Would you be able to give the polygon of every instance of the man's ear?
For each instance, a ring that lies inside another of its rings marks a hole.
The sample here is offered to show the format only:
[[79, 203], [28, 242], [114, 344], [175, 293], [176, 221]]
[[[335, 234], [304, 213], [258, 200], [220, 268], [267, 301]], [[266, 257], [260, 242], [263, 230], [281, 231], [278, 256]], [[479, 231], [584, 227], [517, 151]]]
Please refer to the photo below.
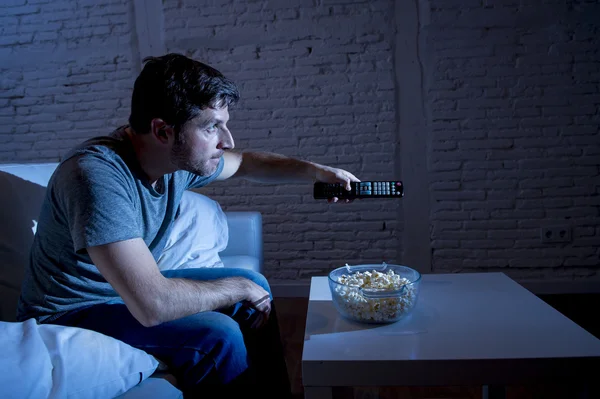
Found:
[[173, 127], [169, 125], [163, 120], [159, 118], [154, 118], [151, 122], [151, 133], [153, 137], [163, 144], [168, 144], [170, 140], [174, 139], [174, 132]]

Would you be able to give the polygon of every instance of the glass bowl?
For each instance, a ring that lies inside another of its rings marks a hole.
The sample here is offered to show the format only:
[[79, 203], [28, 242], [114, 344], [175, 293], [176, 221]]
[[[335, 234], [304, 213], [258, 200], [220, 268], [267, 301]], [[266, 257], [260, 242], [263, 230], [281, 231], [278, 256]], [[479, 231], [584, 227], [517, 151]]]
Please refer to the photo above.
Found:
[[[421, 275], [418, 271], [406, 266], [382, 263], [384, 264], [368, 264], [352, 266], [346, 265], [329, 272], [328, 280], [334, 306], [343, 317], [363, 323], [375, 323], [380, 324], [396, 322], [410, 314], [416, 305], [420, 287]], [[386, 288], [369, 288], [372, 286], [384, 287]], [[384, 276], [376, 274], [381, 272]]]

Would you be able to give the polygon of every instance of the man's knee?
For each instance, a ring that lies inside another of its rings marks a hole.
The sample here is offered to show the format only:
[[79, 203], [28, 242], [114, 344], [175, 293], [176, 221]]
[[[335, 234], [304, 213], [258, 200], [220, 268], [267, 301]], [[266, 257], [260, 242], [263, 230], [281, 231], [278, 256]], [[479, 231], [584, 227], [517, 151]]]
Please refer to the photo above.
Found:
[[189, 386], [204, 382], [209, 383], [228, 383], [236, 378], [248, 368], [247, 356], [248, 356], [243, 334], [240, 329], [239, 324], [230, 317], [217, 312], [200, 313], [184, 318], [188, 328], [196, 328], [195, 332], [188, 335], [179, 352], [179, 364], [188, 370], [180, 370], [186, 375], [184, 385]]
[[212, 346], [224, 349], [231, 352], [245, 352], [244, 338], [238, 323], [230, 317], [218, 312], [211, 312], [207, 313], [199, 313], [185, 317], [194, 325], [197, 320], [197, 334], [194, 334], [198, 341], [200, 349], [208, 342], [215, 342]]

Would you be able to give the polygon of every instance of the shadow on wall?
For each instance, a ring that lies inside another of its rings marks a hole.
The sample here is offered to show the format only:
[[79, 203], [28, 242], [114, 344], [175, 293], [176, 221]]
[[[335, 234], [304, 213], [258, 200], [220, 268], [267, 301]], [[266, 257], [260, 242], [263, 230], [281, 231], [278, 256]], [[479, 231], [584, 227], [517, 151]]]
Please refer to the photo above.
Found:
[[0, 214], [0, 321], [14, 321], [18, 299], [25, 269], [29, 261], [29, 253], [33, 240], [37, 222], [46, 190], [44, 186], [25, 180], [11, 174], [0, 171], [0, 205], [2, 210]]

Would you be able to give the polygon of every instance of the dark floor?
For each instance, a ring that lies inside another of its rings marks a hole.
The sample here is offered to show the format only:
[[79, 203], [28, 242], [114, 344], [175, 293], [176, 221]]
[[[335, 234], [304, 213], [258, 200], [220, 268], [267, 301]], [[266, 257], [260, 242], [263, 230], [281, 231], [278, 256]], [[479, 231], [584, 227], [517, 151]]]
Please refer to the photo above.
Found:
[[[282, 337], [285, 346], [286, 360], [295, 398], [303, 398], [301, 367], [301, 358], [308, 298], [275, 298]], [[481, 399], [481, 387], [394, 387], [392, 388], [341, 388], [334, 390], [334, 397], [338, 399], [439, 399], [443, 398], [454, 399]], [[600, 294], [565, 294], [563, 295], [545, 295], [540, 298], [600, 339]], [[566, 386], [558, 385], [528, 386], [509, 386], [506, 390], [506, 399], [566, 399], [577, 398], [574, 387]], [[589, 396], [589, 399], [596, 399], [600, 397]]]

